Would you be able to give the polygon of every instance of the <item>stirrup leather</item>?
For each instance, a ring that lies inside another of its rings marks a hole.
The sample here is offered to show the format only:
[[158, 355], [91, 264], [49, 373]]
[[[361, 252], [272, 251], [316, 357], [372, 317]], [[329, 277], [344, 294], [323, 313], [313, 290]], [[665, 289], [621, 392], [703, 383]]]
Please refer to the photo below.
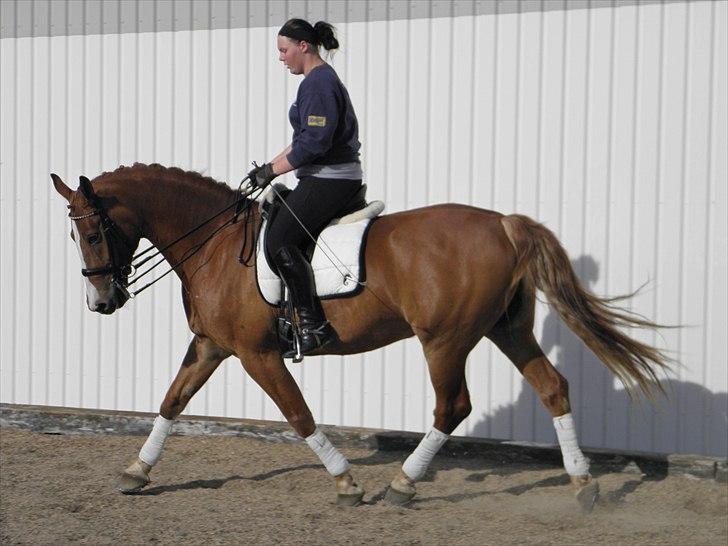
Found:
[[280, 312], [281, 313], [277, 320], [277, 332], [279, 351], [283, 358], [292, 358], [295, 363], [299, 363], [303, 360], [302, 343], [302, 336], [296, 323], [293, 318], [295, 313], [294, 308], [290, 299], [288, 289], [284, 283], [282, 283]]

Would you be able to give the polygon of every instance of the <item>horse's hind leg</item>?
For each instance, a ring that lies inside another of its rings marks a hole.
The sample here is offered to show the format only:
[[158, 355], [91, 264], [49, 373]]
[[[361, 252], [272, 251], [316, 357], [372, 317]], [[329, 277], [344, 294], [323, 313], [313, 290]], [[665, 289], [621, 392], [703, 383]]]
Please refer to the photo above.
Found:
[[460, 423], [470, 414], [471, 406], [465, 375], [466, 358], [475, 343], [467, 343], [457, 342], [449, 343], [438, 340], [423, 343], [431, 379], [436, 395], [436, 403], [433, 428], [427, 432], [416, 449], [405, 461], [401, 470], [391, 483], [385, 498], [393, 504], [404, 504], [413, 498], [416, 492], [414, 483], [422, 478], [435, 455]]
[[533, 335], [534, 309], [535, 298], [533, 291], [523, 282], [513, 299], [508, 311], [487, 335], [513, 363], [534, 389], [552, 417], [561, 449], [565, 468], [577, 488], [577, 498], [583, 510], [590, 511], [598, 497], [599, 485], [589, 474], [589, 462], [581, 451], [578, 444], [568, 396], [568, 382], [554, 367], [544, 354]]
[[174, 420], [180, 415], [193, 395], [201, 388], [218, 366], [230, 353], [222, 349], [209, 339], [201, 336], [195, 336], [190, 344], [181, 366], [160, 407], [160, 414], [156, 417], [152, 431], [142, 448], [137, 459], [122, 473], [117, 489], [123, 493], [133, 493], [138, 491], [149, 483], [149, 472], [159, 459]]

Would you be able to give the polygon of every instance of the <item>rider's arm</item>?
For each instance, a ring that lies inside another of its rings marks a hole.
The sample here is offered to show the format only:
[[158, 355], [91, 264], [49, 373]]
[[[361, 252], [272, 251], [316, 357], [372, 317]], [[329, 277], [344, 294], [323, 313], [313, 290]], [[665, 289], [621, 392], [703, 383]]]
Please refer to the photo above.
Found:
[[324, 156], [331, 148], [334, 134], [338, 123], [338, 113], [336, 97], [329, 88], [323, 87], [319, 90], [315, 89], [304, 92], [299, 91], [297, 102], [297, 110], [299, 118], [300, 130], [294, 134], [291, 151], [287, 155], [286, 159], [293, 169], [302, 165], [312, 163], [317, 159]]
[[280, 175], [286, 173], [290, 171], [294, 168], [289, 162], [287, 158], [287, 154], [292, 150], [290, 145], [286, 150], [277, 156], [271, 161], [274, 175]]
[[275, 164], [275, 162], [276, 162], [283, 157], [286, 157], [289, 152], [291, 151], [292, 145], [293, 144], [289, 144], [283, 151], [274, 157], [270, 162]]

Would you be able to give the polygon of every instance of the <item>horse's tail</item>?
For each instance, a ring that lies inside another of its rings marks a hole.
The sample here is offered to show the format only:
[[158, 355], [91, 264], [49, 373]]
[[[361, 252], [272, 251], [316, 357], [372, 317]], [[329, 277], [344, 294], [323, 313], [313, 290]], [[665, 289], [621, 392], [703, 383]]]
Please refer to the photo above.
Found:
[[566, 252], [554, 234], [543, 225], [523, 215], [510, 215], [502, 218], [501, 222], [509, 239], [516, 250], [517, 256], [514, 284], [526, 277], [530, 278], [534, 285], [545, 294], [548, 300], [571, 330], [577, 334], [594, 353], [622, 382], [630, 394], [638, 387], [651, 399], [654, 386], [664, 393], [656, 374], [657, 369], [669, 369], [671, 360], [658, 349], [630, 338], [619, 330], [618, 326], [656, 328], [662, 326], [614, 305], [616, 301], [630, 297], [635, 294], [613, 298], [603, 298], [596, 296], [581, 285], [572, 267]]

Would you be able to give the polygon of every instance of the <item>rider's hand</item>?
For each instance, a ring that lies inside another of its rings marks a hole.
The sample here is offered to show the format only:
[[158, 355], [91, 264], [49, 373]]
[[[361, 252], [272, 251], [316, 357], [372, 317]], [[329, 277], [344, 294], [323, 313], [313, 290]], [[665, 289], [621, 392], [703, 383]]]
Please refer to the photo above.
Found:
[[261, 166], [254, 165], [256, 166], [248, 172], [250, 179], [257, 187], [262, 189], [269, 185], [270, 183], [277, 175], [273, 173], [272, 163], [267, 163]]

